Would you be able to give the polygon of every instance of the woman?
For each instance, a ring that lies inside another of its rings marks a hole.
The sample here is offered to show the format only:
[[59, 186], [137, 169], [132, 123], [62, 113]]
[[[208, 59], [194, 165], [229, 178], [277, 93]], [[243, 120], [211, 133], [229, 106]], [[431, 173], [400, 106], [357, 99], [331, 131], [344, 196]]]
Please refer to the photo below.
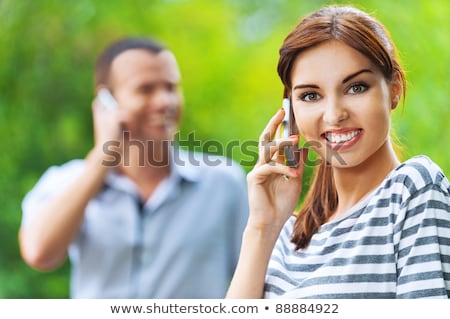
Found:
[[424, 297], [445, 298], [450, 297], [450, 184], [440, 168], [425, 156], [418, 156], [401, 163], [396, 154], [390, 138], [390, 115], [405, 94], [405, 76], [397, 60], [395, 49], [388, 33], [378, 21], [357, 8], [331, 6], [322, 9], [304, 18], [287, 37], [281, 47], [278, 71], [290, 100], [298, 131], [322, 160], [316, 169], [312, 183], [299, 212], [292, 216], [301, 192], [303, 170], [308, 150], [299, 150], [302, 159], [296, 168], [286, 166], [280, 148], [289, 145], [298, 145], [299, 135], [275, 139], [275, 134], [285, 114], [282, 108], [272, 118], [260, 137], [260, 158], [248, 178], [250, 216], [244, 233], [240, 259], [227, 296], [231, 298], [420, 298]]

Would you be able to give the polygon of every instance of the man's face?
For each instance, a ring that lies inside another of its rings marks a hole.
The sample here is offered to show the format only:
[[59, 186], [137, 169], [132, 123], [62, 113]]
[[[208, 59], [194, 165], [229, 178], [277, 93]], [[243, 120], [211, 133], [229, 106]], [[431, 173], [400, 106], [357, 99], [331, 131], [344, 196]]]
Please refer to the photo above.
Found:
[[180, 73], [175, 59], [172, 53], [165, 50], [155, 54], [142, 49], [131, 49], [122, 53], [115, 58], [111, 66], [110, 80], [113, 93], [121, 109], [127, 112], [128, 121], [124, 125], [124, 129], [130, 132], [130, 138], [147, 141], [171, 140], [177, 128], [180, 119], [182, 98], [179, 86], [180, 80]]

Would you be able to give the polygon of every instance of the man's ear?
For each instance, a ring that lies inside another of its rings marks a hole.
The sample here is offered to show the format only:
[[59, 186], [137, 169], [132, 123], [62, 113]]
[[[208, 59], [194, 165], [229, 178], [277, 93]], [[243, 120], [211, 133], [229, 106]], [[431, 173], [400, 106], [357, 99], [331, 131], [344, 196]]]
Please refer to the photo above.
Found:
[[403, 84], [398, 74], [396, 74], [395, 77], [392, 82], [391, 87], [391, 108], [392, 110], [396, 108], [399, 102], [403, 92]]

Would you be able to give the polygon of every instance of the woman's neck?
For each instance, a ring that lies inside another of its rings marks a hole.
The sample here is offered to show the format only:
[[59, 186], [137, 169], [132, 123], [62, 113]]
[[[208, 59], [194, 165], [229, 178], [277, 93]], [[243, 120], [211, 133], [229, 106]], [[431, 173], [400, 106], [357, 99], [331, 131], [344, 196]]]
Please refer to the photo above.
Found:
[[362, 163], [356, 166], [347, 168], [333, 168], [333, 174], [336, 188], [339, 200], [338, 207], [332, 217], [333, 219], [345, 212], [352, 207], [368, 194], [377, 188], [391, 171], [400, 164], [398, 159], [389, 140], [387, 140], [377, 151]]

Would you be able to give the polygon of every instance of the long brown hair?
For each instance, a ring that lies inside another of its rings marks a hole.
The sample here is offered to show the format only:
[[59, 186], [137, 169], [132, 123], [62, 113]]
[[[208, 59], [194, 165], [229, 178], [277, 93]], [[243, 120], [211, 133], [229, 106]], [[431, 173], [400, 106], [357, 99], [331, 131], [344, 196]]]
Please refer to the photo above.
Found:
[[[327, 6], [307, 16], [288, 34], [279, 51], [280, 55], [278, 66], [278, 72], [287, 92], [291, 92], [291, 77], [292, 67], [298, 55], [307, 49], [329, 40], [338, 40], [355, 49], [372, 61], [382, 72], [387, 81], [400, 80], [403, 87], [403, 99], [405, 95], [406, 82], [404, 73], [399, 63], [395, 47], [388, 32], [381, 23], [366, 13], [353, 7], [345, 6]], [[292, 240], [297, 249], [305, 248], [309, 243], [313, 235], [331, 216], [337, 207], [338, 203], [338, 195], [336, 190], [331, 166], [323, 161], [315, 170], [310, 188], [297, 215]]]

